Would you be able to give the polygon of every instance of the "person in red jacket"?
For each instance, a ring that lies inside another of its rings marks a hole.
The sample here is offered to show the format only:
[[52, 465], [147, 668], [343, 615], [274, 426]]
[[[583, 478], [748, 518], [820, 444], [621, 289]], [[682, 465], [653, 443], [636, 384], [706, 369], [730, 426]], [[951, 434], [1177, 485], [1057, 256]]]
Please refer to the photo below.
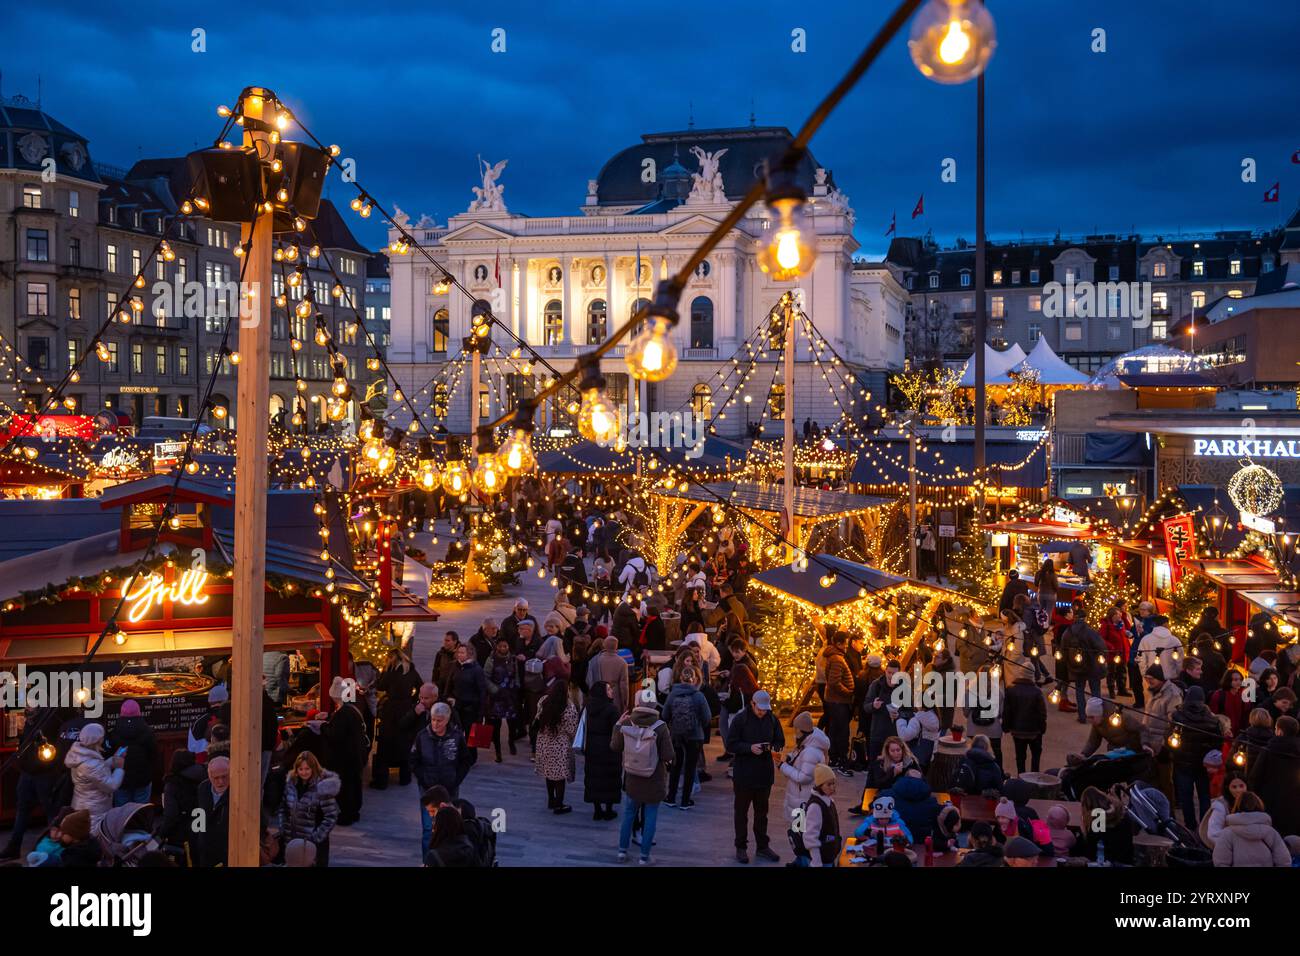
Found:
[[1112, 698], [1128, 695], [1126, 685], [1127, 669], [1130, 647], [1130, 632], [1125, 622], [1123, 612], [1118, 606], [1112, 606], [1107, 611], [1100, 629], [1100, 634], [1107, 647], [1107, 666], [1106, 675], [1108, 695]]
[[1059, 711], [1069, 713], [1076, 712], [1078, 708], [1069, 700], [1069, 688], [1068, 669], [1065, 661], [1060, 652], [1061, 643], [1065, 633], [1074, 622], [1074, 610], [1072, 605], [1062, 610], [1058, 604], [1052, 612], [1051, 625], [1053, 632], [1053, 648], [1055, 660], [1055, 689], [1059, 695], [1057, 703]]

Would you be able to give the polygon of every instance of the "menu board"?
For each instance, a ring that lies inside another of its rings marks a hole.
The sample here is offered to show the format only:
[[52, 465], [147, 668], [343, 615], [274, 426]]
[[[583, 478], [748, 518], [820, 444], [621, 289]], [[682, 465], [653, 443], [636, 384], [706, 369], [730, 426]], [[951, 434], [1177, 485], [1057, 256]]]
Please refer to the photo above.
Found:
[[[184, 695], [137, 698], [144, 719], [155, 733], [186, 732], [207, 710], [207, 694], [198, 692]], [[110, 732], [118, 720], [123, 699], [105, 698], [102, 721]]]

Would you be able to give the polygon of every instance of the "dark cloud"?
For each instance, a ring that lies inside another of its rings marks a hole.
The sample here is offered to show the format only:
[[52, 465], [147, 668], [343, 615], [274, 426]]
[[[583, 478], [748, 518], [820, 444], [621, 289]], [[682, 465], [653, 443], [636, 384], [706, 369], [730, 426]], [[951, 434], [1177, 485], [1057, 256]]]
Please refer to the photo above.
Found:
[[[387, 202], [443, 220], [468, 204], [477, 155], [509, 159], [506, 200], [512, 209], [537, 216], [574, 212], [604, 160], [646, 132], [684, 128], [692, 113], [698, 127], [743, 125], [753, 109], [759, 124], [797, 125], [884, 20], [890, 4], [718, 3], [704, 6], [597, 2], [371, 5], [330, 1], [275, 9], [224, 5], [198, 11], [173, 5], [66, 2], [9, 5], [0, 22], [0, 58], [6, 94], [33, 93], [41, 74], [45, 109], [89, 138], [95, 159], [126, 166], [139, 157], [184, 153], [216, 134], [215, 106], [253, 82], [277, 89], [321, 138], [357, 160], [360, 181]], [[991, 234], [1272, 227], [1295, 205], [1300, 173], [1289, 157], [1300, 145], [1291, 107], [1300, 74], [1291, 46], [1300, 24], [1300, 5], [1285, 1], [1231, 4], [1198, 0], [1060, 2], [993, 0], [1001, 41], [988, 76], [988, 221]], [[973, 235], [974, 86], [940, 87], [914, 71], [900, 36], [816, 138], [812, 149], [853, 200], [864, 253], [878, 254], [893, 211], [904, 234], [931, 229], [942, 240]], [[1259, 162], [1259, 183], [1241, 184], [1240, 162], [1249, 155]], [[364, 241], [382, 243], [382, 227], [351, 219]], [[940, 163], [957, 159], [958, 183], [940, 183]], [[191, 29], [207, 30], [207, 53], [191, 53]], [[1281, 180], [1282, 203], [1262, 205], [1263, 189]], [[507, 53], [491, 53], [491, 30], [506, 29]], [[1106, 29], [1107, 53], [1091, 53], [1092, 29]], [[790, 52], [790, 33], [806, 30], [808, 53]], [[927, 215], [913, 224], [908, 215], [923, 191]]]

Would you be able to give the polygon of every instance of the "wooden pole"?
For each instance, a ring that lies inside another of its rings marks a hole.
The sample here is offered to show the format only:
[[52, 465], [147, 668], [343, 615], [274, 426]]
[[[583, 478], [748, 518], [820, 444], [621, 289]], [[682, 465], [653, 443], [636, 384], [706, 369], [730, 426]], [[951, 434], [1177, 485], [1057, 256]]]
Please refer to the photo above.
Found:
[[918, 580], [917, 547], [917, 486], [916, 463], [917, 439], [915, 417], [908, 419], [909, 451], [909, 534], [910, 540], [909, 559], [909, 576], [914, 580]]
[[[236, 441], [237, 459], [244, 464], [235, 487], [232, 670], [228, 866], [257, 867], [260, 863], [262, 782], [261, 765], [262, 664], [264, 637], [266, 533], [268, 471], [266, 466], [269, 401], [273, 217], [267, 212], [240, 230], [248, 258], [243, 294], [253, 293], [241, 308], [238, 343]], [[258, 149], [260, 158], [268, 158], [272, 149], [267, 133], [246, 122], [243, 144]], [[268, 105], [265, 96], [248, 95], [243, 104], [245, 119], [274, 122], [275, 117], [263, 118]]]
[[787, 539], [792, 543], [787, 548], [787, 560], [794, 560], [794, 546], [803, 544], [795, 537], [794, 502], [794, 439], [793, 396], [795, 349], [793, 291], [785, 295], [784, 389], [783, 404], [784, 431], [783, 436], [784, 470], [783, 478], [784, 484], [783, 506], [785, 514]]

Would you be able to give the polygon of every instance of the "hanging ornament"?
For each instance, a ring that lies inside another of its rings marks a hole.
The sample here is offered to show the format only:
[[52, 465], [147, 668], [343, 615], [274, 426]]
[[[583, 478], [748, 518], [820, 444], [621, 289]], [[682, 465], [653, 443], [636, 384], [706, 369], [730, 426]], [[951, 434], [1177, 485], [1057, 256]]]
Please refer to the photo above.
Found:
[[1244, 461], [1242, 468], [1229, 479], [1227, 486], [1228, 495], [1240, 512], [1256, 516], [1265, 516], [1276, 510], [1283, 502], [1283, 484], [1278, 475], [1264, 466]]

